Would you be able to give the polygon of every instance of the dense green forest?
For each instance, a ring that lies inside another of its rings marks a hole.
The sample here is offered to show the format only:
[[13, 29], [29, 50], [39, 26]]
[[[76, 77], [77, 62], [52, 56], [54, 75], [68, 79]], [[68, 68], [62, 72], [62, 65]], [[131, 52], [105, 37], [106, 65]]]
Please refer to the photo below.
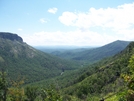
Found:
[[[0, 39], [0, 101], [134, 101], [134, 81], [133, 83], [134, 76], [134, 42], [132, 42], [123, 50], [119, 52], [115, 55], [111, 57], [106, 58], [93, 64], [86, 66], [81, 66], [81, 63], [74, 61], [67, 60], [59, 58], [55, 56], [37, 50], [23, 42], [23, 40], [19, 37], [8, 32], [6, 38], [2, 36]], [[112, 49], [112, 51], [116, 50], [118, 47]], [[18, 40], [15, 39], [18, 38]]]

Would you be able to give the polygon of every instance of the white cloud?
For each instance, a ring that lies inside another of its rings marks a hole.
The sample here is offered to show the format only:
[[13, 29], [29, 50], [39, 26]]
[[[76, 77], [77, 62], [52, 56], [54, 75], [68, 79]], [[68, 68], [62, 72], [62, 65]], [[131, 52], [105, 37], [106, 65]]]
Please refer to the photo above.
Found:
[[130, 41], [134, 40], [134, 29], [130, 31], [126, 30], [122, 30], [123, 32], [124, 33], [120, 32], [119, 34], [115, 33], [113, 36], [113, 34], [109, 34], [101, 32], [100, 33], [88, 30], [84, 31], [84, 32], [78, 29], [74, 31], [64, 32], [59, 31], [55, 32], [45, 32], [45, 31], [34, 33], [33, 35], [29, 35], [23, 36], [24, 41], [33, 46], [44, 46], [61, 45], [67, 45], [84, 46], [99, 46], [104, 45], [117, 40], [123, 40]]
[[104, 34], [102, 35], [98, 34], [100, 33], [89, 31], [90, 30], [83, 32], [80, 30], [75, 30], [77, 31], [63, 32], [59, 31], [55, 32], [43, 32], [45, 31], [35, 33], [32, 35], [23, 37], [26, 42], [31, 45], [34, 46], [43, 45], [41, 46], [54, 45], [68, 45], [85, 46], [96, 46], [100, 45], [104, 44], [103, 45], [109, 42], [111, 42], [118, 39], [118, 38], [108, 35]]
[[126, 4], [119, 6], [115, 8], [109, 8], [105, 9], [101, 8], [100, 9], [90, 8], [88, 12], [63, 12], [63, 13], [59, 18], [60, 22], [67, 26], [74, 26], [78, 29], [72, 31], [64, 32], [60, 31], [52, 32], [45, 32], [45, 31], [34, 33], [33, 35], [25, 36], [24, 39], [27, 43], [34, 46], [39, 45], [45, 45], [43, 46], [50, 45], [66, 45], [89, 46], [94, 46], [103, 45], [111, 42], [117, 40], [134, 40], [134, 12], [133, 14], [134, 8], [134, 3], [130, 4]]
[[134, 25], [134, 12], [133, 14], [134, 8], [134, 3], [130, 4], [126, 4], [119, 6], [116, 8], [109, 8], [105, 9], [101, 8], [100, 9], [90, 8], [88, 12], [63, 12], [63, 13], [59, 18], [60, 22], [68, 26], [75, 26], [81, 28], [81, 27], [84, 28], [88, 28], [96, 26], [100, 26], [106, 28], [113, 28], [115, 30], [120, 30], [125, 28], [129, 28], [130, 26]]
[[77, 19], [77, 15], [75, 13], [71, 12], [63, 12], [62, 16], [59, 17], [59, 20], [64, 24], [68, 26], [71, 25], [75, 25], [73, 24], [77, 22], [75, 22]]
[[58, 9], [56, 8], [51, 8], [47, 10], [49, 11], [47, 12], [54, 14], [56, 13]]
[[40, 21], [42, 23], [48, 23], [46, 22], [48, 21], [43, 18], [41, 18]]

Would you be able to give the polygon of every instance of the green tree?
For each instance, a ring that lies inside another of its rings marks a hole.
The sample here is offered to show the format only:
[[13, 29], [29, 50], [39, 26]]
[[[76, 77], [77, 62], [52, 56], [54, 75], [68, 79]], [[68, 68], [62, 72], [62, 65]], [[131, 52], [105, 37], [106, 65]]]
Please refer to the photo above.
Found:
[[126, 75], [126, 78], [125, 78], [128, 83], [127, 85], [128, 89], [128, 93], [127, 100], [129, 101], [133, 101], [134, 99], [134, 54], [130, 59], [129, 63], [130, 73], [127, 77]]
[[36, 98], [38, 94], [37, 89], [37, 87], [29, 86], [27, 87], [26, 88], [25, 95], [27, 96], [28, 100], [29, 101], [35, 101]]
[[125, 81], [127, 84], [127, 90], [121, 95], [120, 100], [121, 101], [134, 101], [134, 55], [132, 55], [129, 61], [129, 66], [128, 64], [129, 70], [129, 74], [128, 72], [125, 76], [124, 74], [123, 77]]
[[41, 94], [42, 100], [45, 101], [62, 101], [62, 98], [60, 92], [56, 90], [52, 87], [53, 88], [47, 89], [42, 89]]
[[6, 101], [8, 88], [7, 87], [6, 73], [3, 71], [1, 72], [0, 73], [0, 101]]
[[11, 81], [11, 86], [12, 87], [8, 88], [8, 92], [10, 100], [13, 101], [24, 101], [25, 94], [24, 93], [24, 88], [22, 86], [24, 83], [24, 78], [18, 77], [17, 80], [15, 80]]

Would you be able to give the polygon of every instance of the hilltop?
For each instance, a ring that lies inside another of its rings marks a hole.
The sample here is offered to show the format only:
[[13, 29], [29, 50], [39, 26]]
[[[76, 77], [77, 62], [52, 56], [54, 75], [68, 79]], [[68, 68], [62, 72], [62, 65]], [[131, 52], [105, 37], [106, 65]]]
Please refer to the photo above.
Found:
[[7, 32], [0, 32], [0, 38], [7, 39], [14, 41], [15, 40], [21, 42], [23, 42], [23, 39], [19, 36], [16, 34], [11, 33]]

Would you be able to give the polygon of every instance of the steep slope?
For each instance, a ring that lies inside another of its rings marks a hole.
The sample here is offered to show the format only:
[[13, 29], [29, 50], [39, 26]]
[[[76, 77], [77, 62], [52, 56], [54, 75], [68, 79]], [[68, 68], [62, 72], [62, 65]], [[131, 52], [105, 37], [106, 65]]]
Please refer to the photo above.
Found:
[[64, 70], [72, 70], [77, 68], [76, 64], [75, 64], [72, 62], [61, 59], [51, 55], [45, 53], [37, 50], [23, 42], [23, 39], [17, 35], [15, 34], [3, 32], [0, 32], [0, 70], [3, 70], [7, 72], [9, 77], [10, 77], [13, 79], [15, 79], [20, 75], [25, 77], [27, 83], [29, 82], [33, 82], [38, 81], [49, 78], [59, 75]]
[[[104, 58], [112, 56], [118, 53], [124, 49], [126, 48], [126, 46], [131, 42], [117, 40], [117, 41], [110, 43], [101, 47], [90, 49], [78, 52], [74, 52], [76, 53], [69, 51], [71, 52], [67, 51], [69, 52], [64, 52], [60, 54], [61, 53], [56, 54], [55, 52], [55, 55], [60, 57], [63, 58], [70, 59], [78, 61], [84, 61], [84, 62], [86, 61], [88, 63], [93, 63], [98, 61]], [[52, 54], [54, 54], [53, 52]]]
[[[85, 99], [90, 101], [91, 96], [97, 96], [99, 100], [101, 97], [105, 97], [107, 94], [112, 93], [118, 93], [123, 90], [124, 84], [123, 80], [121, 79], [120, 75], [128, 72], [128, 66], [127, 68], [129, 61], [130, 57], [134, 54], [134, 42], [131, 42], [125, 49], [116, 55], [108, 59], [102, 61], [98, 63], [93, 65], [94, 66], [90, 66], [86, 68], [85, 67], [85, 72], [84, 72], [76, 78], [73, 82], [74, 83], [70, 83], [70, 86], [69, 86], [64, 89], [65, 93], [71, 95], [75, 95], [81, 99]], [[106, 97], [105, 99], [107, 99]]]

